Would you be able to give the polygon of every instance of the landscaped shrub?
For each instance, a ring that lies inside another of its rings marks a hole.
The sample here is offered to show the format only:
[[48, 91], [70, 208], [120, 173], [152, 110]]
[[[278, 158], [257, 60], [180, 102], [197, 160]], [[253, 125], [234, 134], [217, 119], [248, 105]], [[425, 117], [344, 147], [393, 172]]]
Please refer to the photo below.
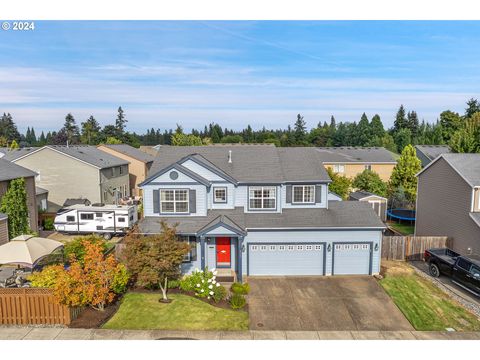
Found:
[[243, 295], [247, 295], [250, 291], [250, 285], [247, 283], [240, 283], [236, 282], [231, 285], [231, 289], [232, 293], [237, 294]]
[[176, 289], [180, 287], [180, 282], [181, 284], [180, 280], [169, 280], [167, 285], [168, 289]]
[[59, 272], [63, 271], [63, 266], [53, 265], [45, 267], [42, 271], [38, 272], [33, 272], [28, 278], [31, 284], [31, 287], [42, 288], [52, 288], [56, 283], [57, 278], [59, 274]]
[[53, 230], [54, 230], [54, 219], [52, 218], [45, 218], [43, 228], [48, 231]]
[[191, 274], [183, 277], [180, 283], [180, 288], [184, 291], [193, 291], [197, 297], [203, 297], [209, 299], [213, 299], [217, 302], [225, 298], [226, 294], [226, 290], [219, 288], [223, 288], [216, 280], [216, 271], [209, 271], [207, 268], [203, 271], [197, 269]]
[[122, 264], [118, 264], [118, 268], [114, 274], [114, 276], [112, 282], [111, 288], [116, 294], [120, 294], [125, 292], [127, 290], [127, 286], [130, 278], [130, 276], [126, 267]]
[[79, 261], [82, 263], [85, 255], [85, 244], [87, 243], [97, 245], [101, 247], [103, 252], [107, 251], [107, 246], [103, 238], [95, 235], [90, 235], [92, 236], [76, 237], [71, 241], [64, 245], [64, 252], [66, 260], [70, 260], [72, 255]]
[[229, 301], [232, 309], [238, 309], [243, 308], [246, 304], [246, 299], [244, 295], [234, 293], [230, 298]]

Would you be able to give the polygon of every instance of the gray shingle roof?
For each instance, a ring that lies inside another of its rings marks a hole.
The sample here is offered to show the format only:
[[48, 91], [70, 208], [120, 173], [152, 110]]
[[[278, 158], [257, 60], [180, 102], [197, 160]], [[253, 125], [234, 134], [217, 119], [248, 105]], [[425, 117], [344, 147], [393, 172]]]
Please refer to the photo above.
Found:
[[243, 207], [239, 207], [231, 210], [209, 210], [207, 216], [201, 217], [147, 217], [140, 222], [140, 231], [144, 233], [158, 233], [160, 229], [160, 221], [164, 220], [170, 225], [178, 224], [177, 229], [179, 233], [188, 234], [195, 234], [209, 223], [213, 223], [218, 217], [223, 216], [227, 217], [235, 224], [239, 227], [247, 230], [256, 229], [281, 229], [300, 228], [311, 229], [334, 228], [384, 228], [385, 226], [373, 210], [370, 204], [363, 202], [331, 202], [328, 209], [322, 208], [310, 209], [307, 211], [304, 209], [284, 209], [282, 213], [245, 213]]
[[46, 189], [36, 186], [35, 189], [36, 195], [40, 195], [45, 194], [50, 192]]
[[0, 157], [0, 181], [4, 181], [11, 180], [18, 178], [33, 177], [37, 175], [35, 172], [4, 159]]
[[[313, 148], [306, 147], [300, 148], [278, 148], [272, 145], [214, 145], [212, 146], [165, 146], [161, 147], [149, 173], [149, 177], [153, 175], [172, 164], [190, 155], [200, 155], [197, 159], [211, 164], [229, 176], [242, 183], [258, 183], [300, 181], [331, 181], [322, 164], [321, 154]], [[228, 154], [232, 150], [232, 163], [228, 163]]]
[[127, 144], [104, 144], [103, 146], [107, 147], [118, 152], [145, 163], [149, 163], [154, 161], [154, 156], [151, 155]]
[[8, 218], [8, 216], [6, 214], [2, 213], [0, 213], [0, 220], [4, 220]]
[[[14, 161], [19, 158], [27, 154], [39, 149], [39, 147], [26, 147], [24, 148], [12, 149], [12, 150], [8, 148], [0, 148], [0, 158], [3, 158], [10, 161]], [[4, 154], [4, 156], [1, 155]]]
[[357, 191], [350, 193], [349, 197], [356, 200], [360, 200], [367, 197], [373, 196], [381, 198], [383, 198], [383, 197], [373, 193], [365, 191]]
[[423, 154], [431, 160], [435, 159], [438, 156], [445, 153], [450, 153], [451, 151], [448, 145], [417, 145], [414, 147], [423, 153]]
[[480, 186], [480, 153], [448, 153], [440, 155], [471, 185], [472, 186]]
[[328, 163], [368, 163], [396, 163], [397, 155], [382, 147], [318, 147], [317, 149], [322, 155], [323, 162]]
[[94, 146], [84, 145], [50, 145], [46, 147], [48, 147], [56, 150], [60, 152], [73, 157], [90, 164], [101, 169], [116, 166], [129, 164], [129, 162], [114, 156], [98, 149]]

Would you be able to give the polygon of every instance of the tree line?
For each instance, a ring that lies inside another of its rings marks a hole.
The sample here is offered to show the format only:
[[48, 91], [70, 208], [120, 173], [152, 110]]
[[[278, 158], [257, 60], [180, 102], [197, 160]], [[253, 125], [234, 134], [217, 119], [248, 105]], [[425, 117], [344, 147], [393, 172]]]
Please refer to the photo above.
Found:
[[407, 109], [401, 104], [396, 114], [393, 126], [386, 130], [379, 115], [374, 115], [370, 120], [364, 112], [358, 121], [338, 122], [332, 115], [330, 121], [320, 122], [308, 131], [303, 115], [298, 114], [295, 122], [284, 129], [263, 129], [255, 130], [249, 125], [241, 130], [222, 128], [218, 123], [211, 123], [202, 129], [193, 129], [187, 134], [182, 127], [177, 125], [175, 130], [154, 128], [149, 129], [143, 134], [126, 131], [127, 120], [123, 108], [119, 107], [115, 121], [102, 127], [93, 115], [79, 124], [71, 113], [67, 114], [63, 126], [57, 131], [42, 132], [39, 136], [33, 127], [28, 127], [24, 135], [19, 132], [10, 113], [4, 113], [0, 120], [0, 146], [18, 147], [29, 146], [76, 144], [125, 143], [137, 147], [141, 145], [204, 145], [214, 143], [269, 143], [279, 146], [372, 146], [384, 147], [391, 151], [399, 153], [409, 144], [448, 145], [456, 152], [480, 152], [480, 102], [473, 98], [467, 101], [464, 115], [448, 110], [443, 111], [435, 123], [420, 122], [416, 111]]

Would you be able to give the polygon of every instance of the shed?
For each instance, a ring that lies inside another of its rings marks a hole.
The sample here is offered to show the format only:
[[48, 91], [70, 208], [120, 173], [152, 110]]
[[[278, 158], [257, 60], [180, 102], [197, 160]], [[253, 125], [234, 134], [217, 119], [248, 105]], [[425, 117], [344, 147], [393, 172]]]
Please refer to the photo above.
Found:
[[9, 242], [8, 234], [8, 217], [6, 214], [0, 213], [0, 245], [2, 245]]
[[355, 191], [350, 194], [349, 200], [354, 201], [365, 201], [371, 204], [374, 210], [381, 219], [384, 223], [386, 220], [387, 205], [388, 201], [387, 198], [382, 197], [378, 195], [369, 192], [363, 191]]

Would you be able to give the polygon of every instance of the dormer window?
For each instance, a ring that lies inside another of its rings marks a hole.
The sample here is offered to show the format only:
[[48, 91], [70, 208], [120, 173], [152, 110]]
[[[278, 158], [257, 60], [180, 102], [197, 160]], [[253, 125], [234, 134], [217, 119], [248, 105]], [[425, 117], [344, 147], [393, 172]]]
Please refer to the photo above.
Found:
[[292, 186], [292, 203], [297, 204], [311, 204], [315, 203], [315, 186], [313, 185], [296, 185]]
[[214, 199], [214, 203], [227, 203], [227, 188], [225, 187], [214, 187], [213, 191]]

